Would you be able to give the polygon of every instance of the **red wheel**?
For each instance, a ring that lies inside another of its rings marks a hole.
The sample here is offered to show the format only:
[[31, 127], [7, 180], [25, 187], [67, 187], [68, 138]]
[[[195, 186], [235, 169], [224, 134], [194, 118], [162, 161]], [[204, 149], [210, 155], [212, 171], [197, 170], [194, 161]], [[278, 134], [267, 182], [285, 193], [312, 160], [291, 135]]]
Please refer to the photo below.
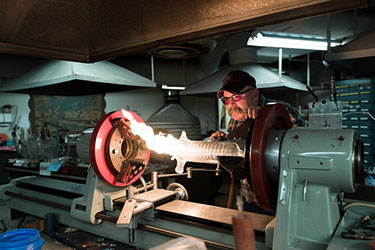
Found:
[[276, 199], [277, 193], [271, 192], [267, 174], [265, 153], [267, 145], [269, 133], [271, 129], [286, 130], [292, 126], [289, 114], [284, 105], [280, 104], [275, 104], [271, 105], [266, 105], [260, 110], [259, 115], [255, 122], [254, 128], [252, 134], [250, 149], [250, 162], [251, 184], [258, 202], [263, 209], [270, 211], [276, 211]]
[[[128, 121], [123, 115], [122, 111], [120, 110], [108, 114], [99, 121], [95, 127], [90, 140], [90, 161], [98, 177], [112, 185], [117, 186], [126, 186], [131, 184], [137, 180], [144, 172], [148, 163], [150, 155], [150, 151], [142, 145], [143, 141], [139, 140], [133, 140], [127, 136], [122, 136], [119, 128], [114, 125], [116, 121], [123, 119], [124, 121]], [[132, 115], [137, 122], [143, 122], [143, 120], [136, 114], [130, 111], [124, 111]]]

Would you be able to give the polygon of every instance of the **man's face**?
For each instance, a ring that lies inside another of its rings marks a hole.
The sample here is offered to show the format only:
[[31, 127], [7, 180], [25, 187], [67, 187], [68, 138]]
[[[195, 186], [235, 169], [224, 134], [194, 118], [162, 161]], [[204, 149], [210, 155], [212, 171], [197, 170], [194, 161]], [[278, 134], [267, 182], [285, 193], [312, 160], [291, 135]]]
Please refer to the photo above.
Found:
[[[226, 107], [227, 110], [232, 119], [239, 121], [243, 121], [247, 119], [248, 115], [248, 109], [251, 107], [255, 107], [258, 105], [259, 97], [258, 93], [258, 89], [248, 86], [247, 86], [240, 92], [242, 92], [246, 91], [245, 93], [237, 95], [232, 95], [234, 94], [227, 91], [224, 91], [223, 96], [223, 98], [229, 98]], [[236, 99], [240, 99], [239, 101], [235, 102]], [[248, 91], [245, 90], [251, 89]]]

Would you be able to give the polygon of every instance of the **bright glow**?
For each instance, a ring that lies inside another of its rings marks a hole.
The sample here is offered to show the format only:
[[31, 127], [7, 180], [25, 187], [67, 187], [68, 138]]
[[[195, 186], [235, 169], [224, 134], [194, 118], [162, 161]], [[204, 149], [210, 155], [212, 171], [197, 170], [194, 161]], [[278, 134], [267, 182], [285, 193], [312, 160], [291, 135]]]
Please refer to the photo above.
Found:
[[187, 138], [185, 131], [183, 131], [180, 138], [178, 140], [169, 134], [165, 135], [161, 133], [155, 135], [153, 129], [149, 126], [142, 122], [137, 122], [129, 112], [122, 110], [124, 118], [130, 121], [130, 128], [132, 133], [141, 137], [146, 143], [146, 145], [149, 149], [154, 151], [159, 154], [168, 154], [172, 156], [171, 158], [177, 160], [177, 165], [175, 171], [181, 174], [184, 170], [184, 166], [187, 161], [205, 163], [218, 163], [217, 156], [235, 156], [244, 157], [244, 152], [239, 147], [237, 143], [231, 142], [192, 141]]
[[163, 84], [161, 88], [163, 89], [174, 90], [184, 90], [187, 88], [183, 86], [170, 86]]
[[130, 127], [133, 134], [141, 137], [146, 143], [147, 147], [151, 150], [153, 150], [159, 154], [170, 154], [177, 145], [178, 140], [169, 134], [165, 136], [161, 133], [155, 136], [153, 129], [149, 126], [144, 123], [140, 123], [135, 120], [132, 115], [124, 110], [122, 110], [123, 116], [130, 121]]
[[[285, 37], [269, 37], [263, 35], [259, 32], [255, 37], [250, 37], [247, 42], [247, 46], [256, 46], [267, 47], [284, 48], [299, 49], [327, 51], [327, 41], [319, 40], [313, 40], [301, 39]], [[341, 43], [331, 41], [331, 48], [336, 46], [341, 45]]]

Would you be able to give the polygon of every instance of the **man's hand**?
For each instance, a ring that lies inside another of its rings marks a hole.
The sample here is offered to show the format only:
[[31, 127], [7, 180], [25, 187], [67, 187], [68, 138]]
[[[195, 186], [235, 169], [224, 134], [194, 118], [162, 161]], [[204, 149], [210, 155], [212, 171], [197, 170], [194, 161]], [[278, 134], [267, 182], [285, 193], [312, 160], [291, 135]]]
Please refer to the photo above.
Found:
[[222, 140], [226, 139], [227, 134], [221, 131], [217, 131], [213, 133], [209, 138], [209, 140]]
[[248, 117], [251, 118], [256, 119], [258, 116], [259, 110], [262, 108], [258, 106], [250, 106], [248, 109]]

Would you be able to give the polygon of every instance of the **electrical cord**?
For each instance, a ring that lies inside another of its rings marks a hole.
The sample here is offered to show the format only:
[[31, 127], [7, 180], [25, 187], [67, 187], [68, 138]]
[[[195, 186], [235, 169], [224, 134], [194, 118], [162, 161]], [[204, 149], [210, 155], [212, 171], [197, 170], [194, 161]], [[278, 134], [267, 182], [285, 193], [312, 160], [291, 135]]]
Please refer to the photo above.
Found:
[[361, 217], [359, 221], [347, 229], [349, 230], [341, 233], [342, 238], [360, 240], [370, 240], [375, 239], [375, 235], [374, 218], [372, 218], [368, 215], [366, 215]]
[[358, 217], [359, 218], [363, 216], [363, 214], [359, 212], [357, 212], [349, 209], [345, 212], [348, 213], [350, 213]]
[[0, 219], [0, 222], [3, 228], [4, 233], [5, 232], [9, 231], [9, 230], [4, 221], [5, 220]]
[[25, 221], [26, 217], [22, 217], [22, 218], [18, 224], [16, 228], [19, 229], [24, 221]]
[[375, 238], [374, 234], [373, 236], [365, 236], [358, 233], [344, 232], [341, 233], [342, 238], [358, 240], [370, 240], [375, 239]]
[[232, 206], [233, 199], [234, 195], [234, 179], [232, 176], [231, 181], [230, 188], [228, 196], [227, 207], [227, 208], [231, 208]]
[[344, 211], [345, 211], [349, 208], [355, 206], [362, 206], [366, 207], [375, 208], [375, 205], [364, 203], [353, 203], [349, 204], [344, 207]]
[[[348, 228], [348, 230], [341, 233], [341, 237], [346, 239], [363, 240], [371, 240], [375, 239], [375, 218], [368, 215], [365, 215], [360, 217], [359, 221], [355, 223], [355, 224]], [[344, 212], [349, 211], [355, 213], [351, 210], [347, 210], [351, 207], [358, 206], [362, 206], [366, 207], [375, 208], [375, 205], [364, 203], [352, 203], [350, 204], [349, 204], [344, 207]], [[354, 214], [358, 215], [357, 213]]]

